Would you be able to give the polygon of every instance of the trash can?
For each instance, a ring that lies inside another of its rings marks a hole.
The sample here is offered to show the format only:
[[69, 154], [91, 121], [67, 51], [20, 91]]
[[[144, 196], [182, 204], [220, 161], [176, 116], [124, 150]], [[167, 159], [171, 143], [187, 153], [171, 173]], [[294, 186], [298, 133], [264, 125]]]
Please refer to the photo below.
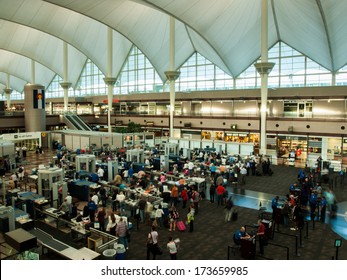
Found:
[[104, 259], [108, 260], [115, 259], [117, 251], [115, 250], [117, 249], [107, 249], [103, 251], [103, 255]]
[[114, 248], [116, 251], [116, 260], [125, 260], [125, 252], [126, 252], [125, 248], [123, 244], [116, 244], [115, 243]]

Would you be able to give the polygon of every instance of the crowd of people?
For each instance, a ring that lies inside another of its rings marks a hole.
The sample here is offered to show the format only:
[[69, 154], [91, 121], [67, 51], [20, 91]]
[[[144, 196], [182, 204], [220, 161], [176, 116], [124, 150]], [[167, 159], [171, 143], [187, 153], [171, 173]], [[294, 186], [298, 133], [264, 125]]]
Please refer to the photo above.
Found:
[[[160, 232], [165, 229], [171, 232], [178, 231], [178, 222], [183, 222], [189, 232], [194, 232], [194, 222], [200, 210], [200, 202], [206, 195], [203, 189], [199, 189], [197, 184], [189, 183], [191, 177], [203, 177], [206, 181], [210, 201], [224, 208], [224, 219], [226, 223], [237, 219], [237, 214], [232, 199], [228, 194], [227, 187], [236, 182], [241, 187], [246, 184], [247, 176], [271, 176], [273, 172], [269, 158], [248, 157], [244, 159], [238, 156], [229, 156], [218, 153], [209, 153], [200, 151], [194, 155], [192, 160], [188, 160], [180, 166], [174, 164], [173, 171], [167, 173], [163, 171], [158, 175], [146, 172], [138, 172], [135, 177], [132, 165], [128, 162], [128, 168], [115, 176], [114, 180], [110, 182], [111, 188], [107, 194], [103, 187], [98, 193], [93, 195], [88, 203], [88, 215], [91, 221], [99, 223], [100, 230], [116, 235], [121, 243], [128, 249], [127, 236], [129, 230], [118, 230], [114, 217], [118, 215], [122, 217], [126, 212], [126, 205], [125, 201], [131, 194], [126, 190], [141, 188], [144, 192], [153, 194], [162, 198], [163, 203], [168, 205], [168, 209], [160, 204], [153, 211], [149, 211], [147, 198], [143, 195], [139, 197], [136, 206], [135, 217], [138, 224], [149, 225], [152, 229], [148, 243], [147, 258], [159, 256], [156, 246], [148, 245], [157, 243]], [[305, 207], [309, 206], [312, 213], [316, 213], [319, 205], [321, 221], [324, 222], [325, 212], [329, 204], [319, 184], [314, 185], [311, 177], [304, 174], [304, 176], [300, 173], [296, 182], [289, 188], [289, 193], [281, 206], [281, 223], [294, 229], [302, 228], [302, 213]], [[177, 251], [174, 247], [172, 235], [167, 247], [173, 260], [177, 258]], [[273, 201], [273, 219], [277, 220], [278, 196]], [[99, 181], [104, 180], [104, 171], [100, 166], [96, 172]], [[125, 156], [120, 154], [112, 156], [121, 161], [125, 161]], [[153, 164], [153, 154], [146, 158], [149, 165]], [[256, 234], [261, 241], [263, 239], [261, 231]], [[174, 184], [167, 182], [177, 178]], [[177, 210], [178, 205], [180, 209], [181, 216]], [[111, 203], [111, 210], [106, 207]], [[98, 197], [98, 201], [95, 200], [94, 196]]]

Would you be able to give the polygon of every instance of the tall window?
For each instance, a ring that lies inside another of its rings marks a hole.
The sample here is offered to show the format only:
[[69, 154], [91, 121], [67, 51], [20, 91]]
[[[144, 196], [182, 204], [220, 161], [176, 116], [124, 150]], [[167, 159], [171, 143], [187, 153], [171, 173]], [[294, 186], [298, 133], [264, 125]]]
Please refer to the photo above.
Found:
[[343, 86], [347, 85], [347, 65], [346, 65], [340, 69], [336, 74], [336, 85], [339, 86]]
[[[15, 90], [12, 90], [11, 94], [10, 95], [10, 99], [13, 100], [24, 100], [24, 94], [23, 92], [19, 92]], [[0, 95], [0, 100], [5, 100], [3, 101], [7, 100], [6, 94], [4, 93]]]
[[[268, 53], [268, 61], [276, 64], [270, 73], [268, 79], [268, 87], [299, 87], [322, 86], [331, 86], [332, 77], [331, 72], [327, 70], [318, 64], [289, 46], [282, 42], [279, 42], [270, 49]], [[246, 85], [250, 86], [253, 84], [248, 81], [252, 81], [255, 87], [260, 87], [261, 85], [258, 73], [254, 74], [254, 67], [252, 64], [245, 72], [241, 74], [236, 83], [236, 87], [239, 88]], [[248, 75], [244, 74], [246, 73], [251, 73]], [[259, 58], [260, 63], [261, 58]]]
[[261, 83], [260, 80], [260, 76], [257, 72], [255, 67], [252, 65], [238, 76], [236, 79], [236, 89], [246, 89], [260, 87]]
[[[279, 42], [269, 50], [268, 57], [269, 62], [274, 62], [275, 65], [269, 76], [268, 83], [268, 87], [298, 87], [321, 86], [331, 86], [332, 76], [331, 72], [327, 70], [307, 57], [282, 42]], [[261, 84], [260, 77], [252, 63], [245, 71], [235, 78], [235, 84], [232, 77], [226, 73], [204, 57], [198, 53], [194, 53], [179, 69], [180, 75], [176, 83], [176, 91], [182, 91], [217, 90], [234, 89], [260, 88]], [[167, 88], [163, 89], [163, 83], [158, 74], [148, 59], [137, 47], [133, 46], [127, 59], [117, 79], [114, 89], [114, 94], [162, 92], [164, 90], [168, 90], [168, 83], [164, 84]], [[107, 95], [107, 87], [104, 81], [104, 75], [92, 61], [88, 59], [75, 89], [69, 88], [69, 96], [84, 96]], [[47, 88], [46, 93], [46, 98], [61, 98], [65, 95], [60, 83], [64, 80], [57, 74]], [[336, 85], [347, 85], [347, 65], [336, 72]], [[11, 100], [20, 100], [24, 99], [24, 94], [15, 91], [11, 93]], [[0, 100], [5, 100], [7, 96], [3, 95]]]
[[115, 87], [115, 93], [118, 94], [141, 93], [159, 92], [163, 92], [163, 83], [158, 74], [150, 62], [145, 56], [137, 47], [133, 46], [133, 47], [123, 68], [117, 80]]
[[60, 84], [63, 80], [59, 75], [55, 75], [55, 76], [47, 88], [45, 93], [45, 97], [48, 98], [60, 98], [64, 96], [64, 91]]
[[211, 90], [216, 90], [231, 89], [233, 86], [233, 81], [232, 77], [219, 68], [204, 57], [198, 53], [194, 53], [181, 67], [179, 70], [180, 74], [176, 84], [176, 90], [181, 91]]
[[104, 76], [102, 73], [94, 63], [89, 59], [88, 59], [83, 70], [75, 90], [75, 96], [90, 96], [103, 95], [107, 95], [107, 87], [103, 80]]

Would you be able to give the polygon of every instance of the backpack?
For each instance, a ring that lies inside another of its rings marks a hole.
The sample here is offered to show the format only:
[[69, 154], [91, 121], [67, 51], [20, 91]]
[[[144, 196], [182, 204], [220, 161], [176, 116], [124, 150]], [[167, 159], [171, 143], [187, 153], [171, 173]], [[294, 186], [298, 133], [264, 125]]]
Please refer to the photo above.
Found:
[[235, 221], [238, 219], [238, 212], [234, 210], [232, 214], [232, 220]]

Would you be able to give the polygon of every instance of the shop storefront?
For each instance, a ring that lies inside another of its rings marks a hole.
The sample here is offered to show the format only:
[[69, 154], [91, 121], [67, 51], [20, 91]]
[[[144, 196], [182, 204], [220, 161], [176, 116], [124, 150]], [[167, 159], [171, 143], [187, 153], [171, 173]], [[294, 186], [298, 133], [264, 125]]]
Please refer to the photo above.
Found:
[[257, 147], [259, 144], [259, 134], [238, 133], [227, 132], [223, 131], [202, 131], [201, 134], [201, 139], [204, 140], [218, 140], [228, 142], [249, 143], [254, 143]]

